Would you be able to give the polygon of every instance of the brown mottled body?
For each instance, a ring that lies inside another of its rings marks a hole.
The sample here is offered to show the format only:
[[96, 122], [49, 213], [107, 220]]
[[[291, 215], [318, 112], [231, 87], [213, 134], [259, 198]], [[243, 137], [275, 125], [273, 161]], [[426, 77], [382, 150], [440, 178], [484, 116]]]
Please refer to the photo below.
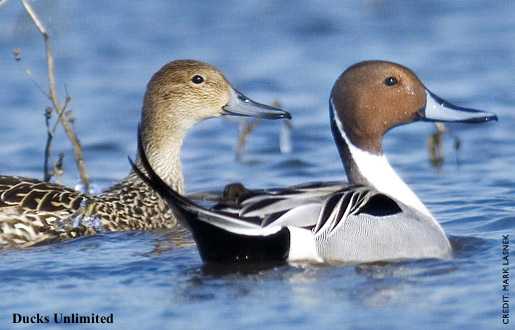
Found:
[[[73, 238], [78, 236], [95, 234], [98, 229], [110, 231], [131, 230], [148, 230], [162, 228], [173, 228], [176, 224], [175, 219], [162, 200], [134, 175], [132, 174], [125, 179], [108, 190], [97, 196], [82, 193], [66, 187], [33, 179], [20, 177], [0, 176], [0, 246], [30, 246], [38, 243], [61, 239]], [[98, 225], [92, 226], [91, 221], [98, 221]]]

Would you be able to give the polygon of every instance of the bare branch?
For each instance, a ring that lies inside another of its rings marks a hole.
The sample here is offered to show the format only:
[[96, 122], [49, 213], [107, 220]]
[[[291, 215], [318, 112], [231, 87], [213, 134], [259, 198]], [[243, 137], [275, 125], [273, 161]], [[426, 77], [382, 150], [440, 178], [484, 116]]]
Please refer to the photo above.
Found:
[[430, 135], [427, 142], [428, 152], [430, 157], [430, 161], [431, 165], [437, 169], [441, 168], [444, 162], [443, 138], [446, 131], [445, 125], [441, 123], [436, 123], [435, 126], [436, 129], [434, 133]]
[[[235, 157], [237, 161], [241, 161], [244, 153], [247, 142], [253, 131], [260, 123], [260, 119], [255, 119], [253, 120], [249, 120], [243, 121], [240, 125], [238, 138], [238, 142], [236, 148]], [[291, 120], [285, 120], [282, 124], [280, 132], [279, 141], [279, 145], [281, 153], [287, 153], [291, 152], [292, 147], [291, 138], [292, 125]], [[272, 106], [281, 108], [281, 103], [277, 100], [272, 101]]]
[[66, 115], [68, 106], [71, 101], [71, 97], [67, 96], [65, 100], [65, 105], [64, 103], [63, 109], [56, 120], [52, 129], [52, 134], [55, 134], [58, 124], [61, 122], [61, 117], [65, 116]]
[[279, 138], [279, 145], [281, 153], [285, 154], [293, 152], [292, 151], [292, 139], [291, 134], [292, 136], [293, 125], [291, 120], [289, 119], [284, 119], [286, 120], [282, 120]]
[[79, 140], [68, 117], [64, 115], [65, 111], [61, 105], [58, 98], [56, 85], [55, 72], [55, 66], [53, 54], [51, 46], [49, 33], [32, 6], [27, 0], [20, 0], [22, 4], [38, 30], [43, 36], [46, 52], [48, 72], [49, 91], [48, 96], [53, 106], [54, 111], [58, 114], [58, 120], [64, 128], [65, 132], [73, 147], [76, 165], [78, 169], [81, 180], [86, 190], [89, 190], [89, 179], [87, 173], [81, 145]]
[[56, 165], [52, 171], [49, 170], [49, 166], [51, 151], [51, 144], [56, 131], [59, 124], [61, 120], [61, 118], [65, 113], [70, 101], [71, 101], [71, 97], [67, 96], [65, 100], [65, 103], [61, 112], [55, 122], [52, 128], [50, 128], [50, 121], [51, 117], [52, 109], [48, 107], [45, 111], [45, 120], [47, 131], [47, 138], [45, 146], [44, 163], [44, 180], [49, 181], [56, 173], [55, 169]]
[[24, 72], [29, 78], [32, 83], [39, 89], [42, 94], [48, 98], [50, 98], [50, 96], [41, 85], [36, 81], [32, 75], [32, 73], [30, 69], [26, 69]]
[[[48, 106], [45, 110], [45, 122], [47, 130], [47, 138], [45, 146], [44, 159], [44, 164], [43, 173], [44, 181], [50, 181], [52, 175], [51, 174], [48, 167], [49, 167], [49, 161], [51, 153], [51, 145], [53, 137], [54, 134], [50, 128], [50, 123], [51, 115], [53, 110], [49, 107]], [[56, 123], [58, 122], [57, 120]]]
[[46, 38], [48, 38], [47, 30], [46, 29], [35, 12], [31, 4], [25, 0], [21, 0], [22, 4], [29, 15], [33, 21], [40, 33]]
[[53, 171], [52, 169], [52, 174], [54, 177], [57, 183], [60, 183], [60, 179], [59, 179], [64, 173], [64, 153], [60, 152], [58, 158], [54, 164]]
[[247, 120], [243, 121], [240, 125], [239, 131], [238, 142], [236, 148], [236, 160], [241, 161], [245, 148], [248, 139], [252, 132], [258, 125], [260, 121], [259, 117], [258, 119], [251, 120]]

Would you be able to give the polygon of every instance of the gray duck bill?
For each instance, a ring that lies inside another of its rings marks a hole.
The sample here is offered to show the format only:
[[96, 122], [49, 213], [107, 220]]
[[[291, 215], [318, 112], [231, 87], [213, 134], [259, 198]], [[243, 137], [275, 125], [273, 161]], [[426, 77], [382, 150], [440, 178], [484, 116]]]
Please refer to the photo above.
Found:
[[426, 89], [426, 106], [418, 112], [419, 118], [424, 121], [441, 122], [473, 123], [481, 123], [491, 121], [498, 121], [497, 115], [488, 112], [457, 106], [443, 99]]
[[223, 107], [223, 115], [239, 116], [260, 118], [267, 119], [292, 119], [290, 113], [281, 109], [267, 105], [256, 102], [247, 97], [239, 91], [235, 90], [228, 104]]

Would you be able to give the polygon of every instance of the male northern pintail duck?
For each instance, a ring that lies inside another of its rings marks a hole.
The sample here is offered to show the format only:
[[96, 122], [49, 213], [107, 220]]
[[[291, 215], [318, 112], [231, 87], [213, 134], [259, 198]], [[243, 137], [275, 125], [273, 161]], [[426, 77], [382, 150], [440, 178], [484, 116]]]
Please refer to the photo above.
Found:
[[455, 106], [441, 99], [428, 90], [412, 71], [398, 64], [381, 61], [366, 61], [351, 66], [338, 78], [331, 92], [330, 105], [330, 117], [332, 132], [347, 174], [349, 184], [310, 184], [279, 189], [256, 191], [243, 190], [231, 200], [221, 203], [210, 209], [205, 208], [178, 194], [153, 171], [143, 154], [146, 150], [140, 147], [140, 156], [147, 176], [141, 172], [137, 173], [167, 201], [178, 217], [191, 231], [204, 261], [221, 263], [274, 261], [343, 262], [369, 262], [421, 258], [446, 258], [452, 256], [452, 247], [442, 228], [419, 198], [393, 170], [383, 153], [382, 139], [385, 133], [393, 127], [421, 120], [451, 122], [479, 123], [498, 119], [494, 114]]
[[[172, 228], [176, 223], [175, 218], [165, 203], [132, 171], [128, 176], [115, 185], [96, 196], [79, 192], [60, 185], [22, 177], [0, 176], [0, 246], [26, 246], [51, 239], [76, 237], [77, 235], [94, 233], [97, 226], [109, 231], [164, 228]], [[291, 117], [288, 113], [279, 109], [254, 102], [233, 88], [220, 71], [209, 64], [191, 60], [177, 60], [164, 65], [149, 81], [144, 98], [141, 120], [142, 142], [147, 151], [150, 163], [163, 180], [177, 191], [183, 194], [184, 184], [180, 158], [180, 151], [184, 137], [190, 127], [207, 118], [225, 115], [248, 116], [272, 119]]]

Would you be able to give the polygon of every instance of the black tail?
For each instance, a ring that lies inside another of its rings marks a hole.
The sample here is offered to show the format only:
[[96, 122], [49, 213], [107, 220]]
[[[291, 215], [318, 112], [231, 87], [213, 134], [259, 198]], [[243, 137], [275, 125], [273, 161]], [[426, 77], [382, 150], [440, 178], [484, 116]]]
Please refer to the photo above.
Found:
[[289, 252], [290, 235], [287, 228], [283, 228], [275, 233], [264, 236], [256, 235], [247, 235], [235, 233], [238, 229], [252, 229], [259, 230], [260, 226], [252, 223], [248, 223], [231, 215], [221, 214], [207, 209], [197, 204], [173, 190], [155, 173], [149, 162], [142, 144], [141, 129], [138, 129], [138, 154], [145, 173], [129, 158], [133, 169], [141, 179], [159, 194], [167, 203], [180, 223], [190, 230], [197, 245], [201, 256], [205, 262], [228, 263], [282, 262], [286, 260]]

